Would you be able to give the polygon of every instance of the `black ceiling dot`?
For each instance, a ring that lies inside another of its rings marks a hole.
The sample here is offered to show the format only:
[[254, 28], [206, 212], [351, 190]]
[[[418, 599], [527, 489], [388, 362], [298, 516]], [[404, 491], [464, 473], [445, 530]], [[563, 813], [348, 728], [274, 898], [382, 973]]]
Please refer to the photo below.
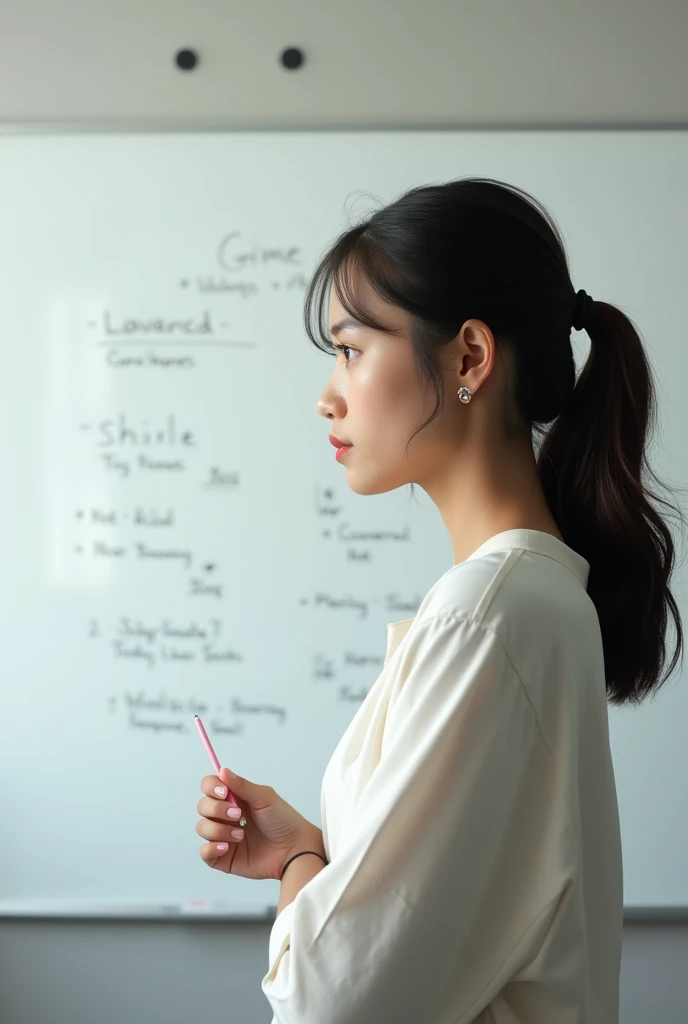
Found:
[[301, 49], [294, 47], [289, 47], [283, 51], [280, 58], [283, 66], [290, 70], [295, 70], [303, 64], [305, 57]]
[[199, 59], [197, 54], [194, 50], [187, 48], [183, 48], [178, 51], [175, 56], [175, 62], [180, 69], [185, 71], [189, 71], [196, 67]]

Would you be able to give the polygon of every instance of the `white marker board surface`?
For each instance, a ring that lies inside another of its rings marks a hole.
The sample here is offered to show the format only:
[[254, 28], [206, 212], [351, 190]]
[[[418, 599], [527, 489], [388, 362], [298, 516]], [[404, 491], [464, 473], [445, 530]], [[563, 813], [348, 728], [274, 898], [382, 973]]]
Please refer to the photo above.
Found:
[[[0, 579], [3, 637], [0, 749], [0, 913], [145, 913], [183, 908], [261, 915], [277, 901], [278, 883], [222, 876], [203, 867], [194, 830], [199, 779], [210, 769], [192, 722], [201, 713], [222, 761], [251, 780], [272, 785], [306, 816], [320, 823], [320, 783], [331, 752], [382, 667], [388, 622], [412, 616], [425, 593], [452, 562], [451, 546], [436, 509], [422, 491], [362, 497], [350, 491], [315, 405], [332, 363], [306, 341], [301, 307], [309, 275], [330, 240], [353, 219], [411, 186], [478, 173], [523, 185], [549, 206], [564, 231], [576, 285], [629, 311], [645, 335], [659, 381], [660, 431], [651, 464], [680, 485], [688, 478], [684, 288], [688, 269], [688, 135], [677, 132], [341, 132], [8, 134], [0, 139], [1, 388], [4, 570]], [[675, 675], [655, 700], [634, 711], [610, 710], [624, 846], [625, 903], [628, 908], [688, 907], [688, 826], [686, 814], [688, 687]], [[577, 362], [587, 354], [587, 335], [575, 334]], [[675, 592], [685, 613], [685, 574], [681, 573]]]

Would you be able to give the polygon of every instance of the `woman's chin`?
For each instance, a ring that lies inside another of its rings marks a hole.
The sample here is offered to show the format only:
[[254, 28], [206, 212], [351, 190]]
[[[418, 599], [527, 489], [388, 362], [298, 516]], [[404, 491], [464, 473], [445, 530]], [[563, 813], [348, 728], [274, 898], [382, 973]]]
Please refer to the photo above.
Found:
[[395, 483], [380, 476], [367, 476], [348, 468], [347, 477], [347, 482], [349, 487], [353, 492], [363, 496], [370, 496], [384, 493], [394, 490], [403, 485], [403, 481], [400, 483]]

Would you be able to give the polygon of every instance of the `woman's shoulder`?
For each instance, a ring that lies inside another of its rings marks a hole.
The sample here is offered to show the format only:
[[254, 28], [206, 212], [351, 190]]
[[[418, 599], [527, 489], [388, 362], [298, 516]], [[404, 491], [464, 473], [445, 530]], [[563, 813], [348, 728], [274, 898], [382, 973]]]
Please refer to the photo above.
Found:
[[496, 551], [454, 565], [442, 575], [430, 589], [419, 607], [413, 626], [417, 629], [434, 619], [465, 620], [477, 629], [493, 631], [507, 647], [511, 647], [515, 640], [562, 633], [569, 637], [582, 638], [600, 627], [596, 610], [586, 590], [565, 566], [542, 555], [529, 554], [525, 559], [519, 549]]

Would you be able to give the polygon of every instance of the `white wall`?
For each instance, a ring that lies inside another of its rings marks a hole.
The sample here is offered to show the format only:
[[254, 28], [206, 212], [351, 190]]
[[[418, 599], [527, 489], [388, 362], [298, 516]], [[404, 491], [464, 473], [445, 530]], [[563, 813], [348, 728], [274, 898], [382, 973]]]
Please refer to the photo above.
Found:
[[[340, 4], [318, 0], [254, 0], [242, 3], [225, 0], [118, 0], [5, 0], [0, 9], [0, 123], [109, 122], [266, 127], [441, 125], [688, 125], [688, 4], [683, 0], [573, 0], [566, 4], [550, 0], [345, 0]], [[0, 1024], [180, 1024], [209, 1019], [240, 1024], [268, 1023], [271, 1014], [258, 985], [267, 968], [267, 926], [4, 921], [0, 923]], [[622, 971], [622, 1023], [643, 1024], [656, 1017], [664, 1024], [685, 1024], [685, 968], [688, 961], [688, 922], [627, 926]], [[197, 49], [202, 60], [195, 71], [183, 74], [173, 65], [173, 54], [184, 45]], [[302, 46], [307, 62], [296, 72], [286, 72], [277, 61], [282, 48]]]
[[[65, 119], [199, 121], [216, 118], [239, 125], [404, 124], [590, 123], [687, 122], [688, 116], [687, 76], [688, 6], [684, 0], [520, 0], [343, 0], [339, 5], [327, 0], [234, 0], [61, 0], [5, 0], [0, 7], [0, 121]], [[178, 47], [196, 46], [203, 60], [192, 73], [179, 73], [171, 59]], [[297, 72], [285, 72], [276, 57], [288, 45], [303, 46], [308, 62]]]

